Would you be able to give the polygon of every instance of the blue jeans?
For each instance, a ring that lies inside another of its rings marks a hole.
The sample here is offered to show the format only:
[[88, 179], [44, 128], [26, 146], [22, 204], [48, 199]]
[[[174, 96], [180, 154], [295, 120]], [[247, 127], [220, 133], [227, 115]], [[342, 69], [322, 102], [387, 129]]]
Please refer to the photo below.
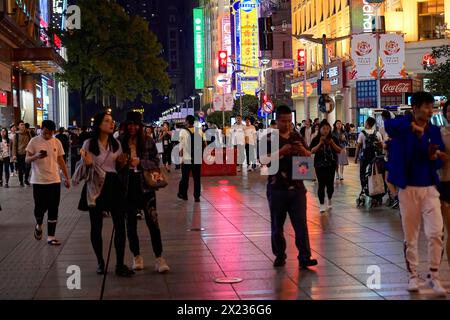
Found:
[[305, 261], [310, 259], [311, 253], [307, 223], [306, 211], [307, 207], [306, 194], [306, 190], [304, 186], [300, 189], [286, 190], [278, 190], [268, 185], [267, 190], [267, 195], [271, 216], [271, 227], [272, 231], [271, 238], [273, 254], [277, 257], [282, 258], [286, 258], [286, 243], [283, 228], [288, 213], [295, 233], [295, 243], [299, 252], [298, 257], [299, 261]]

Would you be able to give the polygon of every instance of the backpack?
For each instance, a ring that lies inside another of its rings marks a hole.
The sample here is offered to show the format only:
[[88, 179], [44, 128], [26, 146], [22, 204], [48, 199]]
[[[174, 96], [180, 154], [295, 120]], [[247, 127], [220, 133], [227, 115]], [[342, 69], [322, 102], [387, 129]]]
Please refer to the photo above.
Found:
[[375, 158], [378, 155], [382, 153], [382, 148], [379, 140], [377, 135], [377, 131], [376, 131], [372, 134], [369, 135], [364, 129], [362, 132], [364, 134], [365, 138], [365, 147], [362, 151], [362, 153], [361, 158], [365, 160], [371, 160]]
[[[194, 156], [196, 152], [200, 152], [200, 148], [199, 150], [198, 146], [195, 146], [194, 140], [197, 133], [195, 129], [193, 134], [188, 128], [183, 128], [189, 133], [190, 137], [190, 151], [191, 159], [194, 160], [195, 160]], [[203, 160], [203, 152], [206, 147], [206, 144], [204, 140], [203, 141], [203, 136], [201, 135], [202, 142], [201, 147], [201, 157]]]

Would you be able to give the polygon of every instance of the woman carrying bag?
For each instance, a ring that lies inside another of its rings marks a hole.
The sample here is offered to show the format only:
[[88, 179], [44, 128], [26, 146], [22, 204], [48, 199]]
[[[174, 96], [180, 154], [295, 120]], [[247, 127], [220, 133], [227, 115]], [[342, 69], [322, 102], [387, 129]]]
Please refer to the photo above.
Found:
[[344, 127], [341, 121], [339, 120], [338, 120], [334, 122], [332, 135], [339, 141], [339, 145], [341, 149], [341, 151], [338, 155], [336, 172], [337, 176], [337, 180], [343, 181], [344, 179], [343, 175], [344, 171], [344, 166], [345, 166], [349, 165], [348, 156], [347, 157], [346, 147], [348, 146], [347, 135], [344, 129]]
[[120, 170], [120, 179], [125, 190], [125, 204], [127, 231], [130, 249], [134, 256], [133, 265], [133, 270], [142, 270], [144, 266], [143, 258], [140, 254], [139, 238], [137, 232], [137, 218], [136, 211], [143, 210], [147, 226], [150, 233], [152, 245], [156, 260], [155, 266], [155, 270], [161, 273], [171, 270], [162, 256], [162, 243], [156, 208], [156, 194], [154, 189], [150, 189], [143, 175], [151, 170], [153, 174], [159, 175], [159, 160], [158, 153], [155, 142], [151, 137], [145, 136], [142, 123], [141, 114], [137, 112], [129, 112], [127, 116], [125, 132], [121, 140], [122, 149], [128, 160], [127, 165]]
[[111, 212], [114, 228], [114, 242], [117, 261], [115, 271], [118, 276], [125, 277], [129, 277], [135, 273], [124, 264], [124, 256], [126, 240], [125, 223], [124, 211], [122, 207], [123, 203], [123, 188], [116, 171], [116, 167], [120, 167], [125, 165], [126, 160], [122, 153], [121, 145], [113, 136], [115, 123], [112, 117], [109, 113], [104, 112], [97, 114], [94, 118], [92, 138], [85, 141], [81, 150], [80, 149], [81, 160], [78, 164], [73, 179], [75, 184], [84, 179], [86, 183], [83, 189], [80, 201], [79, 209], [88, 209], [91, 223], [91, 242], [98, 261], [97, 274], [105, 274], [105, 262], [103, 258], [103, 243], [102, 239], [103, 211]]

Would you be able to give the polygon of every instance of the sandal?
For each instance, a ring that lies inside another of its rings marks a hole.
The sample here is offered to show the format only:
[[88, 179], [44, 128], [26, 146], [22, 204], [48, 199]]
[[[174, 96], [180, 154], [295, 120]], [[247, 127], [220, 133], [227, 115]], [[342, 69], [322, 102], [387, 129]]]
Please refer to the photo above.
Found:
[[38, 230], [35, 226], [34, 231], [34, 236], [36, 240], [41, 240], [42, 238], [43, 231], [42, 230]]
[[48, 244], [54, 246], [58, 246], [62, 244], [57, 240], [55, 239], [52, 240], [48, 240], [47, 244], [48, 242]]

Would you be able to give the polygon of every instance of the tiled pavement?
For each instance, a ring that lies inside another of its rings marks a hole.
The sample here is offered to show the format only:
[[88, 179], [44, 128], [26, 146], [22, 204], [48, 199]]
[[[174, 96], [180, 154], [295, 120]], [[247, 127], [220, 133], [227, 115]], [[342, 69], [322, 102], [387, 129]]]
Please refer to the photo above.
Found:
[[[104, 299], [375, 299], [433, 299], [431, 291], [423, 287], [422, 294], [410, 294], [405, 290], [407, 278], [402, 252], [402, 233], [398, 212], [387, 208], [357, 209], [354, 204], [359, 191], [356, 166], [347, 167], [345, 183], [337, 185], [332, 213], [320, 216], [313, 183], [308, 182], [308, 222], [313, 253], [320, 265], [308, 271], [298, 270], [292, 229], [288, 220], [286, 224], [288, 262], [285, 268], [273, 269], [270, 241], [270, 217], [265, 196], [265, 179], [254, 172], [233, 177], [219, 177], [203, 178], [202, 203], [184, 202], [175, 198], [179, 173], [172, 172], [170, 186], [157, 193], [159, 218], [163, 238], [164, 252], [172, 271], [163, 275], [153, 271], [153, 257], [145, 222], [139, 221], [141, 250], [147, 266], [130, 279], [117, 278], [113, 272], [115, 257], [112, 249], [110, 272], [105, 281]], [[99, 299], [103, 278], [95, 274], [96, 261], [90, 245], [88, 215], [76, 210], [80, 189], [63, 190], [57, 234], [64, 244], [60, 248], [50, 247], [44, 242], [33, 239], [32, 188], [20, 189], [14, 176], [10, 189], [0, 189], [0, 199], [3, 209], [0, 213], [0, 299]], [[71, 264], [81, 268], [81, 290], [68, 290], [66, 283], [69, 274], [65, 272]], [[381, 289], [370, 290], [367, 286], [368, 266], [377, 265], [381, 271]], [[441, 277], [446, 288], [450, 290], [450, 270], [446, 258], [442, 265]], [[426, 272], [426, 244], [422, 233], [420, 243], [421, 271]], [[222, 276], [243, 278], [239, 284], [215, 284], [214, 279]], [[106, 218], [104, 229], [105, 257], [111, 234], [111, 219]], [[187, 229], [202, 227], [205, 231], [187, 231]], [[126, 248], [127, 262], [131, 263], [130, 251]]]

